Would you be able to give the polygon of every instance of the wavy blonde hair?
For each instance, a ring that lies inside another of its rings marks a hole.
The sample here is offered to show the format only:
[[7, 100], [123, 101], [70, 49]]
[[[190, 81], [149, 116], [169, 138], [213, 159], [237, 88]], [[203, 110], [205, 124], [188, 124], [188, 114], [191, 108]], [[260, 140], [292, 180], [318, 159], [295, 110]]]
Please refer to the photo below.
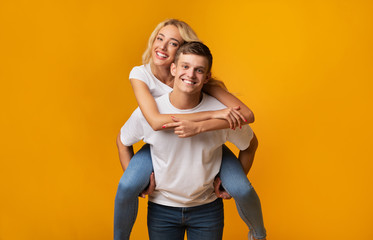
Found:
[[[160, 30], [164, 27], [170, 25], [172, 25], [178, 28], [180, 35], [182, 38], [184, 42], [182, 44], [193, 41], [202, 42], [194, 31], [188, 24], [183, 21], [175, 19], [166, 19], [158, 24], [151, 34], [148, 41], [147, 48], [143, 54], [142, 56], [142, 60], [143, 64], [147, 64], [150, 63], [151, 59], [152, 49], [153, 42], [154, 42]], [[211, 78], [206, 85], [211, 86], [219, 86], [226, 90], [228, 90], [227, 89], [224, 83], [220, 80], [214, 79], [216, 78]]]

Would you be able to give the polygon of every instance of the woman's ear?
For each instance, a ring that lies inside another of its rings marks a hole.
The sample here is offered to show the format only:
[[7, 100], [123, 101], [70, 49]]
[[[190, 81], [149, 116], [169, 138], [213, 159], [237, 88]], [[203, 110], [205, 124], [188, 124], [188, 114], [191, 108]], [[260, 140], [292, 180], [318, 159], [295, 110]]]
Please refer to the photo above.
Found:
[[174, 76], [175, 78], [176, 72], [176, 67], [175, 63], [172, 63], [170, 67], [170, 71], [173, 77]]

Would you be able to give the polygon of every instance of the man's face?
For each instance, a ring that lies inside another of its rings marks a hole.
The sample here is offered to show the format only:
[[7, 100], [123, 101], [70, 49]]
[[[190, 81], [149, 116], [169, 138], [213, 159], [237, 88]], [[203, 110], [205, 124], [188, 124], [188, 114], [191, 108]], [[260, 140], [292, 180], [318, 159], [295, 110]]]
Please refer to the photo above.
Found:
[[180, 54], [177, 64], [172, 63], [171, 68], [171, 74], [175, 77], [174, 84], [174, 88], [176, 87], [183, 92], [192, 93], [196, 93], [201, 91], [204, 84], [207, 83], [210, 77], [210, 73], [206, 71], [208, 71], [208, 61], [206, 57], [192, 54]]

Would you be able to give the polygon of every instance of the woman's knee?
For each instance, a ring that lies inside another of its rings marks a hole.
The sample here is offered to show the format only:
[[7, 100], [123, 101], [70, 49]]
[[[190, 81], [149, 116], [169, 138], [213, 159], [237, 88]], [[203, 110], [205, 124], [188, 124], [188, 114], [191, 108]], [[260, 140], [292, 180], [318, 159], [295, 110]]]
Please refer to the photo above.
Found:
[[123, 179], [122, 178], [118, 185], [117, 193], [116, 198], [120, 201], [125, 201], [130, 200], [134, 198], [137, 198], [141, 190], [140, 191], [141, 187], [138, 183], [140, 182], [134, 181], [123, 181]]
[[236, 184], [234, 188], [229, 190], [230, 195], [236, 200], [240, 200], [240, 199], [244, 200], [249, 198], [255, 191], [250, 182], [246, 182], [245, 184]]

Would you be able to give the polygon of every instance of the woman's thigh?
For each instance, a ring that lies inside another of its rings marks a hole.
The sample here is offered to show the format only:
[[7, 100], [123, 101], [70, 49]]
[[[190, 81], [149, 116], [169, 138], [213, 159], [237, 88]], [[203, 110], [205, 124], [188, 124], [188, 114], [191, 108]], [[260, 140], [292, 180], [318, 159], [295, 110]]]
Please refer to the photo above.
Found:
[[152, 161], [150, 151], [150, 145], [146, 144], [133, 156], [127, 168], [123, 174], [120, 181], [118, 190], [120, 189], [126, 192], [126, 194], [136, 194], [136, 196], [142, 192], [144, 188], [146, 188], [149, 183], [149, 179], [153, 169]]

